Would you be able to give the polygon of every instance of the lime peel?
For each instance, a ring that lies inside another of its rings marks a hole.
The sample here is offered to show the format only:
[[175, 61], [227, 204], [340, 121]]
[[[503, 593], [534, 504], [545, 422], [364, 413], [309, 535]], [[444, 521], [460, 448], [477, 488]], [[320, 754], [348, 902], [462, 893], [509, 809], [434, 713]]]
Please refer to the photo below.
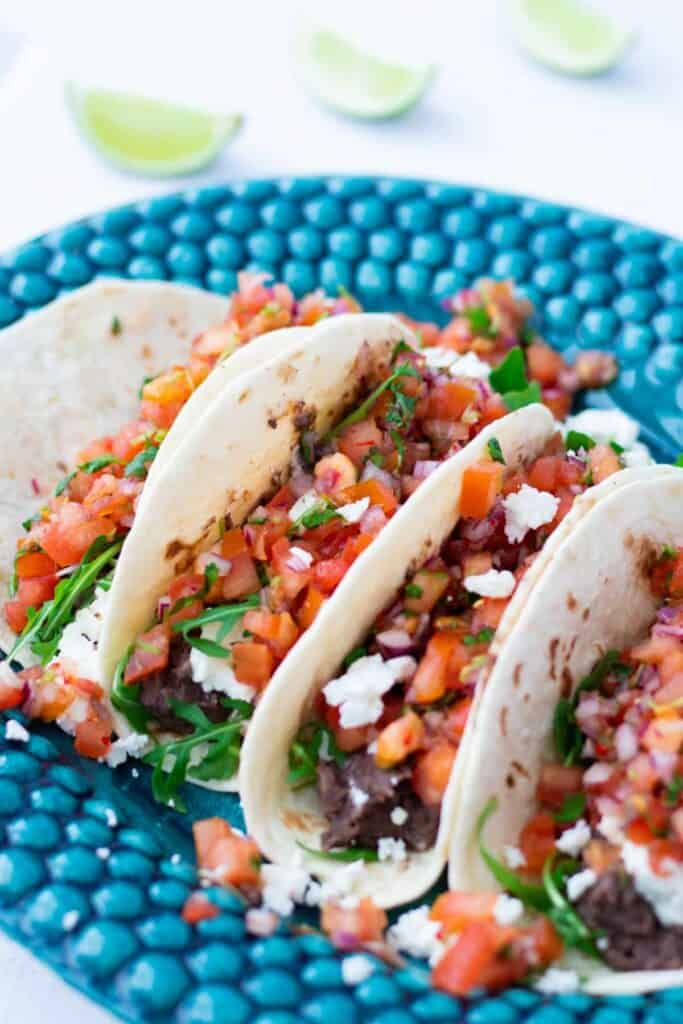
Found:
[[203, 168], [217, 157], [226, 144], [239, 130], [244, 119], [239, 115], [214, 114], [132, 94], [100, 89], [87, 89], [69, 82], [66, 86], [67, 103], [83, 137], [106, 159], [120, 168], [139, 174], [158, 177], [188, 174]]
[[297, 51], [300, 75], [308, 91], [322, 103], [338, 112], [354, 118], [376, 120], [396, 117], [410, 110], [424, 94], [438, 72], [435, 65], [410, 67], [402, 64], [386, 62], [362, 51], [337, 33], [323, 29], [315, 29], [301, 33], [297, 41]]
[[618, 63], [635, 38], [634, 29], [623, 27], [614, 19], [588, 7], [580, 0], [508, 0], [512, 23], [519, 43], [533, 58], [556, 71], [579, 76], [595, 75], [606, 71]]

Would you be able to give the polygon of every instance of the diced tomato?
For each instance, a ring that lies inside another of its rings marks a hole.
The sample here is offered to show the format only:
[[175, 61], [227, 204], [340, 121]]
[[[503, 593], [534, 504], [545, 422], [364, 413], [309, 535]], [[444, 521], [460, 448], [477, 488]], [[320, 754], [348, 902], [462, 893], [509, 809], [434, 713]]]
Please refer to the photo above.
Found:
[[167, 430], [171, 427], [173, 423], [184, 403], [180, 401], [164, 403], [160, 403], [148, 401], [142, 401], [140, 408], [140, 413], [142, 417], [156, 428]]
[[260, 853], [254, 841], [233, 831], [228, 822], [216, 817], [198, 821], [193, 824], [193, 832], [198, 866], [201, 871], [212, 872], [212, 880], [224, 885], [230, 885], [236, 887], [254, 887], [260, 885]]
[[541, 812], [532, 817], [525, 825], [520, 833], [519, 846], [525, 859], [526, 866], [532, 873], [540, 872], [548, 858], [555, 852], [556, 828], [554, 816], [546, 812]]
[[565, 797], [581, 792], [582, 788], [583, 770], [579, 767], [573, 767], [555, 763], [547, 763], [542, 766], [539, 780], [536, 791], [537, 798], [541, 804], [553, 809], [558, 809], [562, 807]]
[[561, 421], [565, 420], [571, 410], [572, 396], [568, 392], [556, 387], [542, 388], [541, 400], [546, 407], [551, 411], [556, 420]]
[[25, 608], [33, 607], [37, 609], [53, 597], [58, 578], [55, 574], [49, 576], [20, 579], [17, 591], [16, 598]]
[[51, 575], [55, 573], [57, 569], [55, 562], [47, 555], [43, 552], [39, 551], [29, 551], [23, 550], [18, 552], [17, 558], [15, 564], [16, 575], [20, 579], [27, 579], [37, 577], [43, 577]]
[[529, 468], [527, 476], [528, 485], [539, 490], [553, 493], [558, 485], [560, 472], [563, 461], [560, 457], [552, 455], [542, 456], [535, 460]]
[[655, 704], [662, 706], [683, 700], [683, 673], [680, 672], [673, 675], [671, 679], [655, 692], [654, 697]]
[[87, 717], [76, 725], [74, 746], [76, 751], [82, 756], [95, 759], [103, 757], [109, 752], [111, 745], [112, 722], [108, 715], [103, 708], [99, 708], [95, 703], [91, 703], [89, 707]]
[[331, 594], [335, 589], [348, 570], [350, 563], [342, 557], [338, 558], [326, 559], [314, 564], [312, 571], [312, 579], [317, 588], [325, 594]]
[[4, 711], [18, 707], [23, 703], [25, 695], [28, 695], [28, 688], [22, 679], [18, 676], [11, 677], [12, 673], [8, 666], [6, 670], [0, 676], [0, 711]]
[[126, 425], [112, 441], [112, 454], [122, 463], [127, 464], [144, 448], [147, 442], [147, 438], [153, 431], [152, 425], [147, 420], [135, 420]]
[[287, 510], [291, 507], [295, 500], [295, 496], [289, 481], [287, 481], [272, 497], [266, 506], [269, 511], [277, 509], [280, 512]]
[[526, 355], [527, 373], [530, 379], [535, 380], [546, 387], [556, 384], [559, 374], [565, 369], [565, 364], [561, 355], [547, 344], [540, 342], [534, 342], [526, 347]]
[[683, 748], [683, 720], [676, 713], [675, 708], [670, 714], [657, 716], [649, 724], [641, 740], [642, 745], [651, 752], [660, 752], [676, 754]]
[[244, 528], [244, 534], [255, 558], [260, 561], [268, 561], [274, 544], [280, 537], [284, 537], [287, 533], [291, 524], [288, 514], [286, 510], [271, 510], [266, 523], [247, 523]]
[[249, 549], [247, 541], [241, 528], [233, 528], [225, 533], [221, 539], [220, 544], [220, 553], [222, 558], [229, 560], [240, 554], [247, 553]]
[[[491, 976], [490, 970], [496, 964], [498, 951], [501, 947], [501, 926], [492, 921], [476, 921], [467, 925], [456, 941], [446, 952], [432, 971], [431, 980], [434, 986], [456, 996], [465, 996], [475, 989], [484, 987]], [[514, 980], [514, 976], [505, 978], [504, 985]], [[505, 935], [509, 934], [509, 929], [505, 929]]]
[[142, 488], [142, 481], [135, 480], [128, 478], [119, 478], [110, 473], [103, 473], [92, 480], [91, 486], [83, 501], [83, 505], [90, 512], [99, 517], [109, 516], [114, 522], [118, 522], [125, 517], [133, 514], [134, 502]]
[[460, 419], [467, 408], [476, 402], [479, 394], [476, 385], [458, 380], [451, 380], [447, 381], [438, 381], [429, 392], [425, 419], [446, 420], [455, 421]]
[[212, 365], [224, 351], [232, 351], [238, 345], [238, 335], [233, 324], [228, 323], [212, 326], [193, 339], [192, 348], [194, 354], [206, 360]]
[[378, 448], [382, 442], [382, 434], [373, 417], [345, 427], [337, 437], [337, 447], [357, 468], [361, 467], [373, 448]]
[[654, 841], [655, 836], [650, 828], [644, 818], [639, 817], [634, 819], [628, 823], [625, 829], [625, 833], [628, 840], [637, 845], [648, 845]]
[[500, 463], [492, 461], [482, 461], [466, 467], [463, 473], [459, 502], [459, 512], [462, 517], [482, 519], [486, 517], [493, 506], [501, 488], [504, 468]]
[[85, 553], [93, 542], [100, 536], [114, 536], [115, 525], [105, 518], [91, 514], [78, 503], [66, 502], [59, 505], [51, 519], [40, 526], [40, 543], [44, 550], [60, 568], [72, 565], [81, 561]]
[[430, 703], [441, 698], [449, 686], [458, 684], [460, 672], [469, 660], [470, 655], [463, 643], [462, 633], [455, 630], [436, 631], [430, 638], [425, 653], [421, 659], [408, 691], [408, 700], [418, 703]]
[[588, 459], [592, 474], [593, 483], [598, 484], [620, 470], [621, 467], [617, 453], [608, 445], [597, 445], [588, 452]]
[[537, 965], [547, 966], [560, 958], [563, 952], [563, 944], [551, 921], [544, 915], [538, 917], [530, 927], [524, 930], [525, 938], [529, 940]]
[[374, 535], [367, 533], [363, 533], [349, 539], [344, 546], [341, 557], [349, 566], [368, 548], [374, 539]]
[[177, 367], [146, 382], [142, 390], [142, 401], [167, 405], [178, 402], [185, 403], [193, 392], [193, 383], [185, 367]]
[[27, 608], [21, 601], [15, 598], [6, 602], [3, 610], [5, 618], [10, 629], [16, 634], [20, 634], [24, 629], [28, 621]]
[[398, 500], [392, 491], [380, 481], [373, 477], [355, 484], [345, 490], [342, 495], [345, 501], [351, 503], [368, 496], [371, 505], [378, 505], [388, 517], [394, 514], [398, 506]]
[[500, 395], [494, 394], [486, 399], [480, 416], [479, 425], [483, 427], [495, 421], [504, 417], [509, 411], [506, 406]]
[[350, 458], [340, 451], [322, 458], [315, 466], [314, 474], [316, 482], [316, 489], [321, 493], [331, 495], [343, 490], [356, 482], [357, 478], [356, 468]]
[[377, 748], [375, 754], [375, 761], [380, 768], [387, 769], [399, 763], [422, 746], [425, 735], [425, 729], [421, 718], [414, 711], [408, 711], [405, 715], [393, 721], [383, 729], [377, 740]]
[[26, 683], [29, 690], [29, 695], [25, 709], [30, 718], [38, 718], [47, 722], [53, 721], [62, 715], [71, 704], [76, 696], [72, 688], [66, 685], [58, 672], [53, 669], [43, 669], [39, 667], [35, 667], [23, 671], [20, 676]]
[[308, 629], [312, 624], [320, 611], [326, 600], [325, 594], [312, 585], [307, 588], [306, 595], [302, 604], [297, 613], [297, 620], [298, 624], [302, 630]]
[[483, 598], [475, 604], [472, 626], [472, 631], [473, 635], [478, 634], [482, 629], [489, 628], [494, 630], [498, 627], [509, 602], [509, 598]]
[[228, 574], [220, 579], [222, 598], [226, 601], [232, 601], [256, 592], [260, 589], [261, 584], [254, 561], [247, 552], [232, 556], [230, 560], [231, 565]]
[[496, 893], [488, 892], [471, 892], [449, 891], [442, 894], [437, 898], [430, 911], [430, 918], [437, 921], [441, 924], [441, 936], [444, 937], [461, 931], [469, 924], [476, 921], [493, 920], [493, 913], [495, 904], [498, 897]]
[[112, 454], [113, 442], [113, 438], [109, 437], [105, 437], [100, 439], [95, 440], [79, 451], [76, 460], [77, 465], [81, 465]]
[[617, 864], [620, 859], [620, 852], [617, 847], [613, 846], [604, 840], [596, 839], [591, 839], [582, 852], [582, 857], [586, 867], [592, 869], [597, 875], [602, 874], [609, 870]]
[[323, 704], [323, 712], [327, 726], [332, 730], [337, 745], [343, 752], [348, 753], [366, 747], [376, 733], [375, 727], [371, 725], [345, 728], [340, 725], [340, 712], [339, 707]]
[[286, 598], [290, 601], [294, 600], [297, 596], [308, 584], [313, 576], [311, 570], [297, 554], [292, 552], [291, 547], [287, 539], [283, 537], [277, 540], [272, 549], [271, 561], [275, 574], [280, 580], [280, 585]]
[[231, 648], [233, 667], [237, 680], [261, 690], [269, 681], [273, 673], [275, 665], [275, 660], [271, 651], [264, 643], [246, 641], [234, 643]]
[[648, 850], [650, 862], [653, 872], [660, 876], [670, 876], [676, 869], [676, 865], [683, 862], [683, 844], [675, 840], [660, 838], [656, 838], [650, 845]]
[[333, 901], [326, 902], [321, 909], [321, 928], [328, 935], [335, 946], [341, 949], [353, 949], [371, 942], [379, 942], [387, 925], [387, 915], [383, 910], [377, 907], [369, 897], [364, 897], [354, 906], [345, 906]]
[[442, 732], [453, 745], [457, 745], [462, 738], [472, 706], [473, 701], [470, 696], [459, 701], [446, 711], [442, 728]]
[[429, 806], [438, 806], [441, 802], [450, 778], [457, 750], [445, 740], [438, 743], [425, 753], [418, 755], [413, 771], [412, 781], [413, 787], [423, 803]]
[[129, 660], [124, 673], [124, 684], [133, 684], [146, 677], [165, 668], [168, 663], [170, 646], [171, 630], [168, 623], [163, 623], [142, 634], [136, 640], [134, 649]]
[[[437, 603], [448, 587], [450, 580], [449, 572], [437, 570], [419, 570], [410, 581], [411, 594], [405, 597], [404, 603], [406, 610], [420, 614], [430, 612]], [[421, 593], [417, 594], [418, 589]]]
[[244, 628], [268, 644], [277, 659], [281, 660], [298, 639], [299, 631], [292, 617], [288, 612], [279, 613], [272, 613], [264, 609], [253, 609], [246, 613], [244, 619]]
[[[174, 579], [169, 588], [170, 612], [166, 619], [170, 626], [177, 622], [184, 621], [194, 618], [201, 614], [204, 609], [203, 601], [195, 596], [203, 591], [205, 582], [203, 574], [195, 573], [186, 573]], [[174, 611], [175, 606], [180, 602], [185, 602], [189, 598], [195, 598], [183, 606]]]
[[187, 924], [194, 925], [204, 920], [212, 919], [220, 914], [220, 908], [213, 903], [202, 893], [198, 892], [193, 892], [185, 902], [180, 915]]

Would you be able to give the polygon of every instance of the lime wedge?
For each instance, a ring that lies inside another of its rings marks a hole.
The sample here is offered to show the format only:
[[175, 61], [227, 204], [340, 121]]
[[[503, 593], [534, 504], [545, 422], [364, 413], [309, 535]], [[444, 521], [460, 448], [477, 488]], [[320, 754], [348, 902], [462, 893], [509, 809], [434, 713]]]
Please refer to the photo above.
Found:
[[519, 43], [533, 58], [555, 70], [573, 75], [592, 75], [606, 71], [618, 62], [634, 38], [634, 30], [619, 25], [614, 19], [589, 8], [580, 0], [509, 0], [509, 6]]
[[299, 37], [297, 45], [300, 73], [304, 84], [314, 97], [336, 111], [351, 117], [366, 119], [385, 119], [398, 116], [413, 107], [424, 93], [436, 74], [435, 66], [412, 67], [388, 63], [362, 52], [335, 32], [320, 29], [304, 33]]
[[228, 141], [236, 134], [242, 123], [242, 117], [213, 114], [134, 95], [98, 89], [85, 89], [70, 83], [66, 87], [67, 102], [82, 134], [102, 156], [123, 169], [150, 176], [169, 176], [186, 174], [203, 168], [217, 156]]

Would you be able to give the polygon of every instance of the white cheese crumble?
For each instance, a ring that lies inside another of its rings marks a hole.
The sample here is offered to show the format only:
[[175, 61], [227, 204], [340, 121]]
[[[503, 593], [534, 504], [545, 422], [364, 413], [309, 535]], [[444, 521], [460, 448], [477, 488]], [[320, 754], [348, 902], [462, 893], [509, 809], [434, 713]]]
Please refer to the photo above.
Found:
[[338, 869], [322, 883], [311, 881], [305, 895], [305, 903], [309, 906], [318, 906], [330, 900], [337, 900], [342, 906], [351, 907], [358, 904], [357, 889], [362, 886], [365, 879], [365, 867], [362, 861], [355, 861]]
[[619, 818], [614, 815], [604, 815], [600, 820], [597, 826], [598, 832], [606, 838], [611, 843], [616, 846], [620, 846], [624, 838], [622, 827]]
[[348, 523], [354, 523], [359, 522], [362, 517], [367, 510], [370, 504], [370, 499], [366, 496], [354, 502], [341, 506], [336, 509], [337, 513]]
[[87, 718], [90, 707], [87, 697], [76, 697], [66, 709], [63, 714], [56, 719], [56, 724], [65, 732], [69, 735], [75, 735], [76, 726]]
[[514, 543], [521, 541], [529, 530], [537, 528], [552, 521], [559, 505], [559, 499], [547, 492], [540, 491], [524, 483], [518, 491], [510, 494], [503, 501], [505, 512], [505, 533], [509, 542]]
[[288, 512], [289, 517], [292, 522], [297, 521], [308, 512], [324, 504], [323, 499], [315, 490], [311, 489], [303, 494], [291, 507]]
[[10, 740], [27, 743], [30, 739], [30, 734], [26, 728], [19, 722], [13, 719], [7, 721], [5, 729], [5, 739]]
[[537, 980], [534, 986], [536, 990], [544, 994], [551, 995], [569, 994], [577, 991], [580, 986], [579, 977], [576, 971], [570, 969], [566, 970], [561, 968], [551, 967], [542, 975]]
[[114, 741], [104, 759], [108, 766], [114, 768], [124, 763], [128, 757], [135, 758], [140, 758], [146, 753], [150, 743], [149, 738], [146, 734], [132, 733], [126, 737]]
[[503, 849], [503, 857], [507, 866], [514, 870], [526, 865], [526, 859], [522, 851], [517, 847], [510, 845], [506, 845]]
[[409, 656], [398, 657], [384, 661], [379, 653], [357, 659], [349, 668], [344, 675], [334, 679], [322, 689], [328, 704], [340, 708], [340, 723], [343, 728], [351, 728], [374, 723], [381, 717], [383, 709], [382, 697], [398, 681], [405, 681], [411, 678], [416, 669], [415, 659]]
[[612, 440], [625, 449], [631, 449], [639, 436], [639, 424], [633, 419], [619, 410], [613, 409], [588, 409], [570, 417], [560, 426], [565, 435], [571, 430], [586, 434], [592, 438], [597, 444], [608, 444]]
[[351, 783], [349, 791], [350, 800], [354, 807], [361, 808], [369, 799], [369, 795], [354, 783]]
[[491, 371], [491, 366], [479, 358], [473, 351], [462, 355], [451, 349], [435, 346], [429, 346], [421, 350], [427, 364], [431, 369], [447, 369], [452, 376], [463, 377], [474, 379], [487, 379]]
[[392, 823], [399, 827], [401, 827], [407, 821], [409, 816], [407, 811], [403, 807], [397, 806], [390, 812], [390, 819]]
[[342, 977], [345, 984], [351, 986], [358, 985], [368, 978], [375, 970], [375, 964], [365, 955], [361, 954], [345, 957], [342, 963]]
[[397, 864], [404, 862], [407, 857], [407, 853], [405, 843], [402, 839], [396, 839], [392, 837], [383, 837], [378, 840], [377, 850], [380, 862], [388, 861]]
[[571, 876], [567, 879], [566, 886], [567, 894], [570, 901], [575, 902], [589, 889], [594, 885], [597, 880], [597, 874], [592, 869], [588, 868]]
[[683, 866], [671, 860], [663, 860], [662, 869], [668, 874], [657, 874], [652, 869], [647, 846], [626, 841], [623, 845], [621, 852], [622, 859], [628, 873], [632, 876], [636, 890], [647, 900], [660, 922], [666, 926], [683, 926]]
[[[252, 701], [256, 692], [254, 688], [238, 681], [227, 658], [214, 658], [192, 646], [190, 653], [190, 662], [193, 681], [199, 684], [205, 693], [220, 692], [233, 699]], [[228, 649], [229, 644], [240, 639], [242, 632], [242, 618], [240, 618], [222, 641], [222, 645]], [[212, 623], [202, 627], [201, 636], [214, 641], [220, 627], [220, 623]]]
[[417, 958], [427, 959], [431, 965], [435, 964], [440, 958], [444, 951], [444, 944], [439, 940], [440, 923], [429, 917], [430, 908], [426, 904], [401, 914], [394, 925], [389, 928], [386, 935], [387, 942], [395, 950]]
[[54, 660], [58, 661], [66, 659], [74, 663], [77, 668], [79, 676], [98, 683], [102, 682], [97, 646], [111, 593], [98, 588], [92, 602], [78, 611], [73, 621], [64, 628]]
[[497, 898], [493, 908], [493, 914], [496, 921], [501, 925], [506, 926], [514, 924], [521, 918], [524, 909], [522, 901], [502, 892]]
[[295, 902], [301, 902], [311, 880], [309, 875], [303, 867], [271, 864], [264, 864], [261, 869], [261, 875], [263, 883], [262, 896], [263, 906], [283, 916], [288, 916], [293, 912]]
[[561, 851], [573, 857], [577, 857], [590, 840], [591, 836], [591, 829], [587, 822], [583, 819], [579, 819], [572, 827], [564, 832], [556, 841], [556, 847]]
[[313, 560], [313, 555], [308, 551], [298, 546], [290, 547], [286, 565], [294, 571], [304, 571], [311, 567]]
[[505, 598], [511, 595], [515, 588], [516, 581], [513, 573], [507, 570], [499, 571], [491, 569], [484, 573], [466, 577], [464, 581], [465, 590], [484, 597]]

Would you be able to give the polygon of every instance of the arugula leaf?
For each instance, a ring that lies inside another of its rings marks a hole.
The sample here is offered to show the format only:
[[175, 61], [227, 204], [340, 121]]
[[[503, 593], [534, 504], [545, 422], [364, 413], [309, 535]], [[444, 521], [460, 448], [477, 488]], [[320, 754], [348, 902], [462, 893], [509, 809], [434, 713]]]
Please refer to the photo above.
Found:
[[541, 401], [541, 391], [539, 383], [533, 380], [526, 388], [516, 391], [510, 391], [505, 393], [501, 396], [507, 408], [511, 412], [528, 405], [537, 403]]
[[683, 453], [680, 453], [676, 458], [673, 463], [674, 466], [679, 467], [683, 467]]
[[[179, 794], [179, 788], [188, 776], [207, 781], [211, 779], [232, 777], [238, 769], [243, 726], [253, 712], [253, 707], [245, 701], [235, 702], [225, 698], [220, 702], [232, 712], [227, 721], [213, 724], [199, 707], [170, 698], [169, 702], [174, 714], [190, 723], [195, 728], [191, 735], [157, 745], [143, 760], [153, 766], [152, 783], [153, 795], [158, 802], [173, 806], [178, 810], [185, 811], [186, 807]], [[196, 764], [191, 763], [193, 751], [201, 745], [206, 745], [207, 749], [200, 762]], [[163, 767], [172, 761], [169, 772]]]
[[483, 831], [487, 821], [496, 810], [498, 806], [497, 798], [493, 797], [487, 802], [477, 821], [475, 832], [480, 854], [495, 879], [501, 887], [522, 901], [525, 906], [543, 912], [547, 911], [549, 904], [548, 897], [543, 887], [526, 883], [512, 870], [508, 868], [489, 851], [483, 842]]
[[409, 363], [402, 363], [393, 370], [391, 374], [374, 389], [370, 394], [359, 406], [333, 427], [326, 434], [324, 440], [328, 440], [336, 436], [347, 427], [364, 419], [382, 394], [390, 388], [395, 399], [398, 392], [406, 402], [404, 406], [407, 412], [408, 405], [412, 402], [411, 414], [415, 400], [403, 394], [396, 386], [396, 382], [402, 377], [408, 376], [419, 377], [418, 371]]
[[498, 439], [494, 437], [487, 442], [487, 448], [490, 458], [495, 461], [505, 465], [505, 459]]
[[555, 709], [552, 728], [553, 740], [556, 752], [564, 764], [570, 766], [576, 764], [580, 758], [584, 742], [583, 734], [576, 721], [575, 712], [579, 702], [580, 694], [584, 691], [598, 689], [610, 671], [619, 670], [618, 652], [613, 650], [607, 652], [598, 662], [593, 669], [579, 684], [572, 698], [561, 698]]
[[226, 659], [230, 657], [230, 651], [216, 641], [199, 636], [186, 635], [185, 638], [190, 645], [209, 657], [219, 659]]
[[117, 463], [120, 461], [113, 455], [107, 454], [81, 464], [73, 471], [60, 480], [55, 489], [55, 496], [60, 496], [66, 489], [79, 470], [80, 471], [90, 474], [94, 473], [107, 466], [113, 463]]
[[147, 443], [145, 447], [126, 465], [124, 473], [125, 477], [145, 478], [149, 470], [149, 466], [154, 460], [159, 449], [157, 445]]
[[554, 815], [556, 821], [560, 823], [571, 823], [576, 821], [583, 815], [586, 805], [586, 795], [582, 793], [565, 794], [561, 807]]
[[351, 862], [355, 861], [376, 862], [380, 859], [377, 851], [360, 847], [336, 850], [325, 851], [311, 848], [298, 841], [297, 845], [308, 853], [319, 858], [339, 862]]
[[488, 311], [484, 305], [477, 307], [466, 308], [462, 314], [469, 322], [470, 329], [475, 336], [487, 338], [494, 338], [498, 333], [493, 324]]
[[515, 346], [508, 353], [504, 360], [495, 368], [491, 372], [489, 376], [489, 383], [494, 390], [503, 395], [509, 392], [521, 391], [527, 387], [529, 383], [527, 378], [523, 351], [520, 346]]
[[77, 609], [91, 598], [100, 576], [115, 560], [123, 544], [122, 540], [111, 542], [104, 536], [99, 536], [86, 552], [81, 563], [72, 574], [61, 579], [56, 587], [53, 598], [43, 604], [40, 610], [31, 617], [24, 630], [17, 639], [8, 657], [13, 659], [19, 650], [28, 645], [44, 665], [53, 657], [65, 626], [74, 619]]
[[676, 806], [683, 791], [683, 775], [676, 773], [667, 785], [664, 796], [664, 802], [667, 806], [674, 807]]
[[565, 449], [568, 451], [577, 451], [582, 448], [586, 452], [595, 447], [596, 443], [594, 439], [587, 434], [574, 430], [570, 430], [567, 434], [565, 440]]
[[149, 713], [140, 701], [141, 684], [125, 684], [123, 680], [126, 666], [135, 647], [131, 644], [118, 663], [115, 671], [110, 698], [113, 705], [127, 720], [137, 733], [146, 733]]
[[224, 624], [228, 621], [231, 627], [249, 610], [259, 606], [260, 599], [258, 594], [254, 594], [237, 603], [215, 606], [207, 609], [195, 618], [178, 621], [173, 624], [172, 631], [184, 634], [191, 630], [198, 629], [207, 624], [217, 622]]
[[286, 781], [291, 788], [296, 790], [313, 784], [317, 781], [319, 756], [323, 741], [327, 739], [327, 750], [331, 758], [339, 764], [343, 763], [345, 756], [337, 745], [332, 731], [325, 724], [318, 722], [308, 722], [301, 727], [291, 745], [288, 756], [289, 771]]
[[371, 449], [370, 453], [367, 458], [371, 462], [376, 466], [380, 468], [384, 465], [385, 459], [385, 455], [381, 452], [375, 449]]
[[342, 664], [345, 671], [348, 671], [349, 667], [356, 661], [363, 657], [367, 656], [368, 652], [367, 648], [363, 646], [359, 646], [352, 649], [344, 658]]
[[414, 349], [407, 343], [403, 340], [399, 340], [394, 347], [391, 358], [391, 364], [394, 365], [399, 355], [404, 352], [409, 353], [414, 353]]
[[576, 948], [591, 958], [602, 959], [596, 943], [601, 934], [593, 932], [586, 924], [566, 896], [566, 878], [577, 871], [578, 865], [576, 861], [569, 859], [557, 862], [554, 855], [545, 862], [542, 874], [543, 886], [549, 902], [549, 906], [545, 913], [552, 922], [566, 946]]

